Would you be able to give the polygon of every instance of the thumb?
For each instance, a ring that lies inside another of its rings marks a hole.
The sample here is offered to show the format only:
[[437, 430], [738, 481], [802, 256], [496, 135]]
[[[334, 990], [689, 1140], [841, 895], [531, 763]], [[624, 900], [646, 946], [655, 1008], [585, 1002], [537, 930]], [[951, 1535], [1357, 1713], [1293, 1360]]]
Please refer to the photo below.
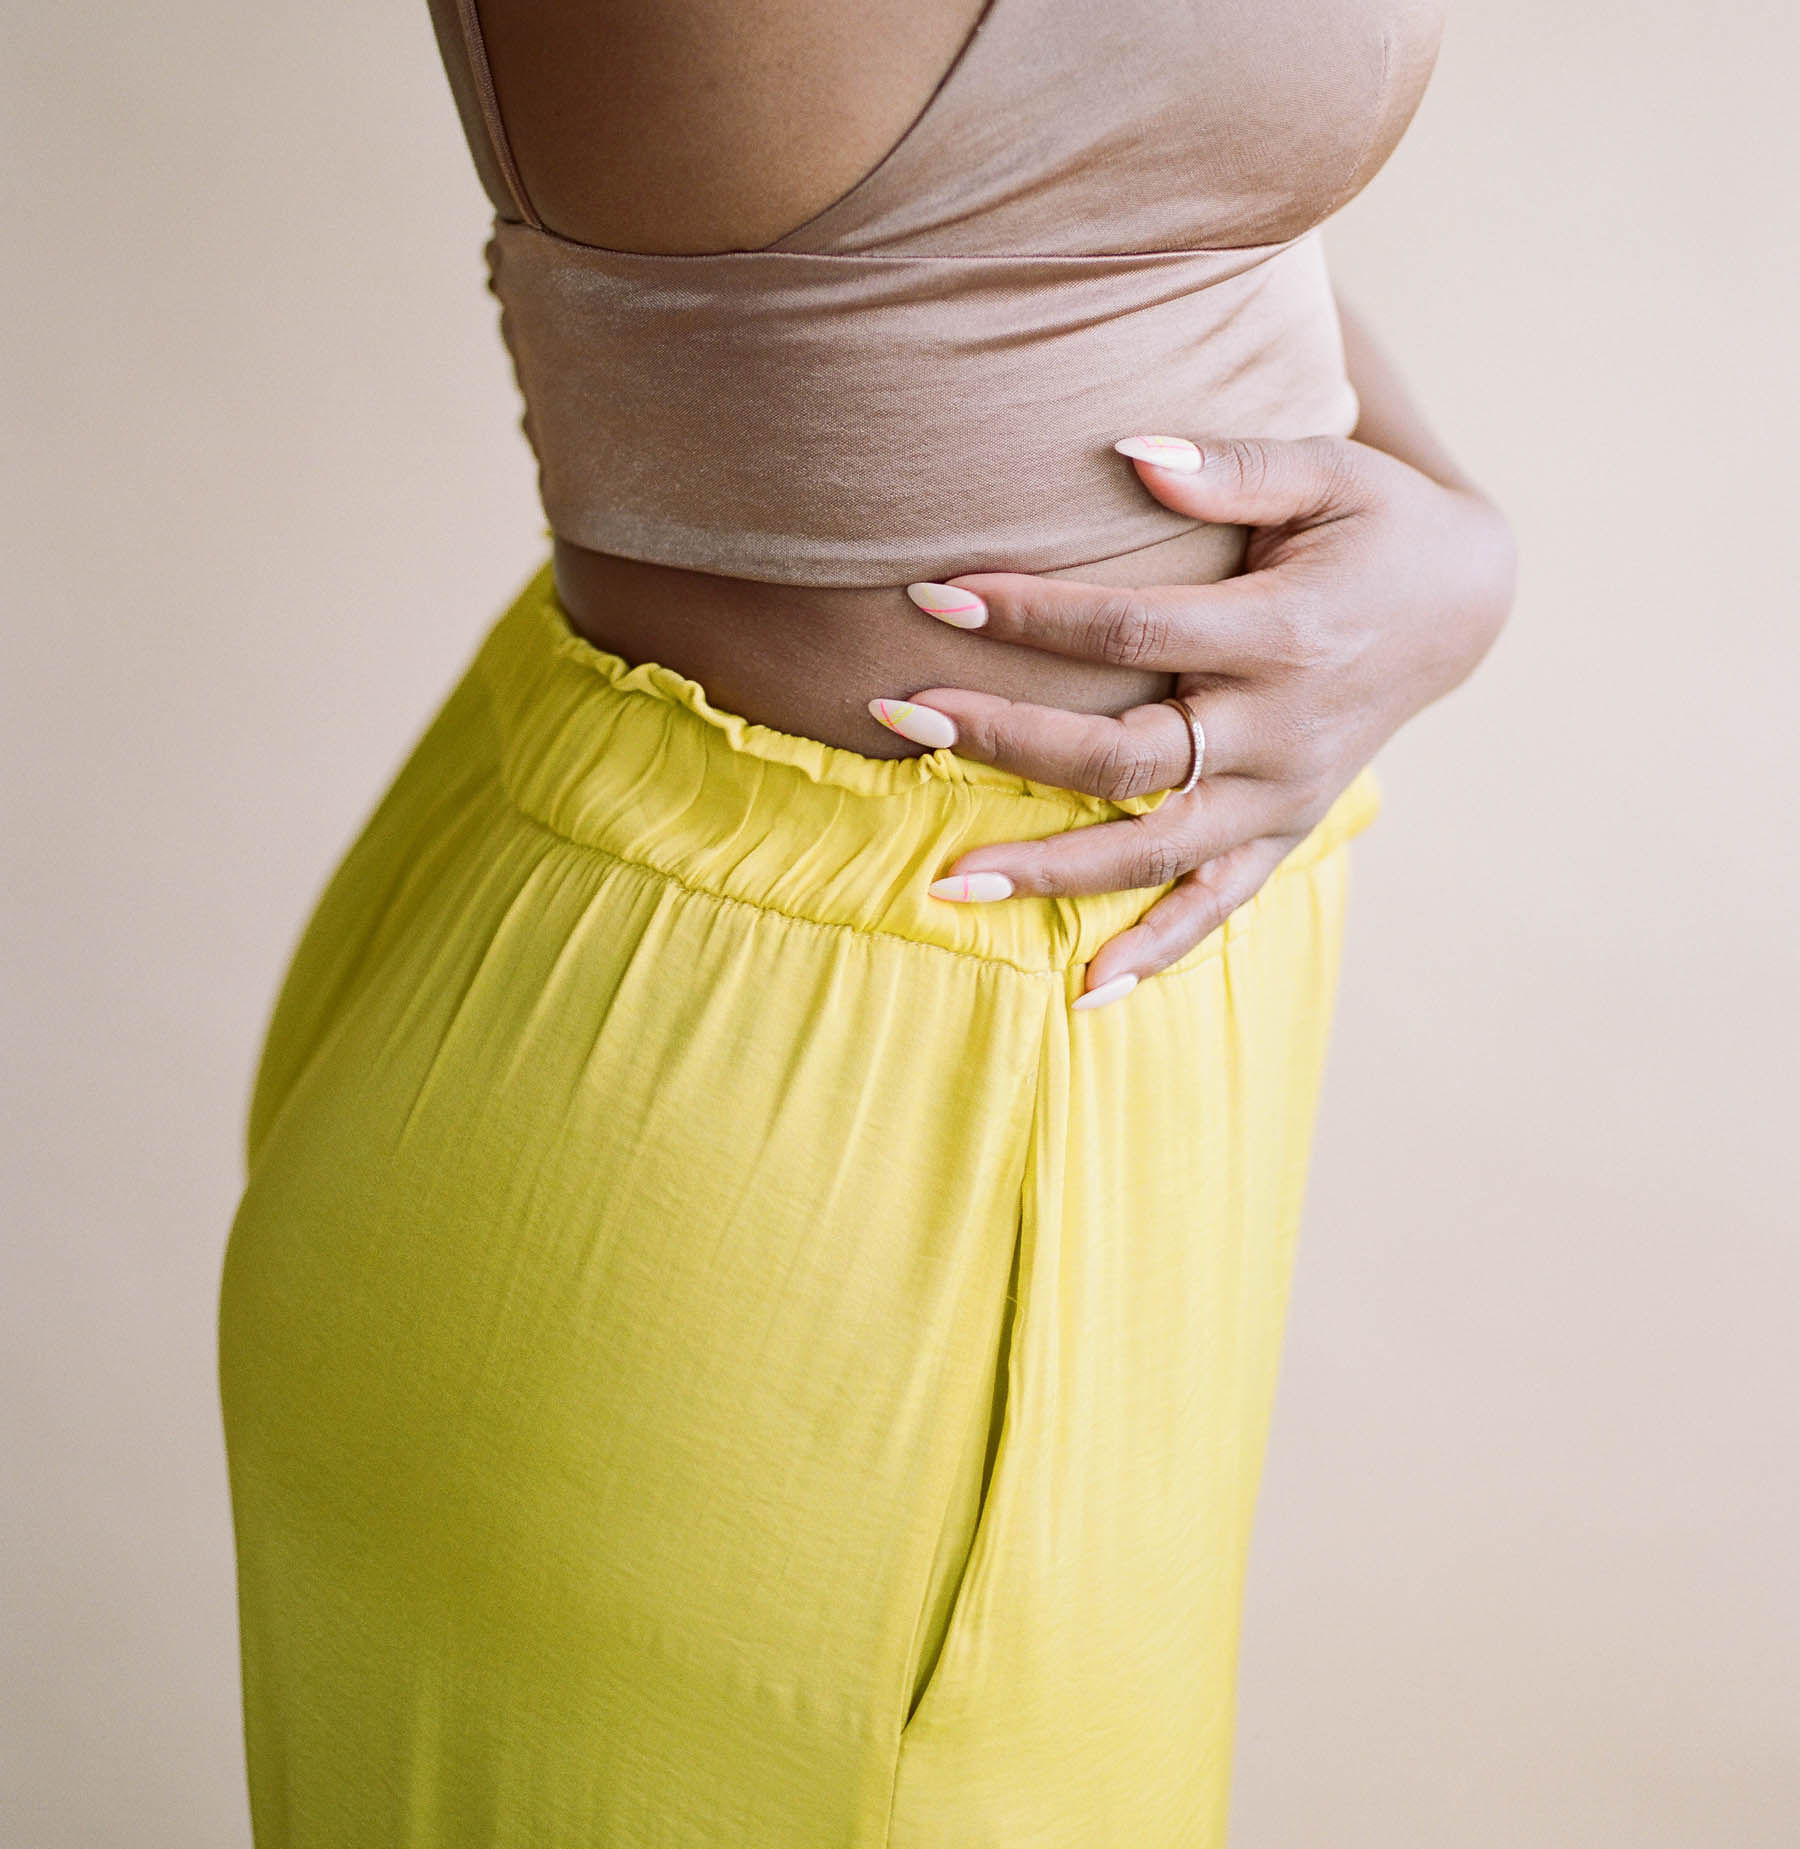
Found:
[[1176, 511], [1207, 522], [1260, 526], [1316, 522], [1360, 507], [1367, 498], [1359, 446], [1347, 439], [1321, 436], [1298, 439], [1211, 439], [1198, 443], [1178, 436], [1128, 436], [1113, 445], [1117, 452], [1134, 460], [1141, 483], [1162, 503]]

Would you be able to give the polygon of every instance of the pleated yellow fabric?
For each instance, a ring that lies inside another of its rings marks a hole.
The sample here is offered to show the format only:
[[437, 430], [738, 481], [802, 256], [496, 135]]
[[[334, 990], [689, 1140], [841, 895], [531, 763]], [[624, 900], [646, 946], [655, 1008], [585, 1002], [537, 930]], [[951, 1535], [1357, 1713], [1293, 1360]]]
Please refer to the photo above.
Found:
[[1056, 832], [1161, 802], [1105, 803], [940, 753], [884, 762], [745, 722], [664, 665], [628, 665], [570, 630], [545, 564], [493, 628], [334, 872], [296, 949], [272, 1016], [248, 1116], [248, 1176], [220, 1278], [218, 1361], [237, 1548], [247, 1754], [258, 1849], [609, 1849], [740, 1844], [802, 1849], [1214, 1849], [1224, 1841], [1241, 1589], [1339, 955], [1350, 837], [1376, 814], [1379, 787], [1366, 770], [1255, 898], [1178, 964], [1110, 1007], [1070, 1013], [1085, 961], [1155, 895], [950, 905], [923, 889], [965, 847]]

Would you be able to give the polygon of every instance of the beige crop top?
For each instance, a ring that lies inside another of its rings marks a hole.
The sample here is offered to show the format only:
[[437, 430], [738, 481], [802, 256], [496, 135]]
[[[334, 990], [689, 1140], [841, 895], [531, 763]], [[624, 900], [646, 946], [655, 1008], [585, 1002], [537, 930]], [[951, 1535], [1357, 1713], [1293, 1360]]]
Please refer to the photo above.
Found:
[[893, 585], [983, 569], [1050, 571], [1138, 550], [1195, 524], [1154, 502], [1110, 448], [1134, 432], [1289, 437], [1350, 431], [1358, 416], [1315, 228], [1363, 187], [1396, 145], [1422, 94], [1438, 47], [1439, 0], [991, 0], [952, 68], [899, 143], [838, 201], [765, 248], [712, 255], [635, 254], [573, 242], [543, 228], [521, 183], [494, 97], [474, 0], [430, 0], [437, 37], [474, 161], [497, 214], [486, 252], [551, 531], [579, 545], [636, 559], [762, 581], [823, 586]]

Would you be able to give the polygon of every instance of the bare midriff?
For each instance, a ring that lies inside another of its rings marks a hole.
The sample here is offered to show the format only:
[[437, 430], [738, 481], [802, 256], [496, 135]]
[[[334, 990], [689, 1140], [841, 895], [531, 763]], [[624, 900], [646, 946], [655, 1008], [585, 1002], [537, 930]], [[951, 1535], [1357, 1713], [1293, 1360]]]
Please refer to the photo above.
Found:
[[[573, 627], [588, 640], [630, 662], [657, 661], [700, 683], [712, 705], [764, 725], [881, 758], [915, 754], [920, 748], [888, 731], [870, 715], [866, 703], [875, 697], [908, 698], [929, 687], [959, 687], [1067, 710], [1115, 714], [1173, 691], [1171, 676], [1079, 660], [957, 629], [915, 608], [902, 588], [838, 589], [767, 584], [648, 564], [557, 541], [554, 548], [556, 588]], [[1117, 587], [1214, 581], [1239, 569], [1243, 529], [1206, 526], [1130, 555], [1045, 574]]]

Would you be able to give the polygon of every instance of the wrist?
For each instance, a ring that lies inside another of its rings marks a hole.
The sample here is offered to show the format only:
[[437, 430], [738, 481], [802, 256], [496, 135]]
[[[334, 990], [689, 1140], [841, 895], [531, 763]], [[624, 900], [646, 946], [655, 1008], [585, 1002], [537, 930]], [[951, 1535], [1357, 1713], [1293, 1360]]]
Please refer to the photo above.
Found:
[[1462, 665], [1453, 686], [1466, 678], [1489, 652], [1510, 614], [1516, 594], [1517, 542], [1511, 520], [1493, 500], [1471, 483], [1447, 489], [1463, 508], [1468, 523], [1460, 542], [1467, 574], [1467, 595], [1460, 601], [1466, 636]]

